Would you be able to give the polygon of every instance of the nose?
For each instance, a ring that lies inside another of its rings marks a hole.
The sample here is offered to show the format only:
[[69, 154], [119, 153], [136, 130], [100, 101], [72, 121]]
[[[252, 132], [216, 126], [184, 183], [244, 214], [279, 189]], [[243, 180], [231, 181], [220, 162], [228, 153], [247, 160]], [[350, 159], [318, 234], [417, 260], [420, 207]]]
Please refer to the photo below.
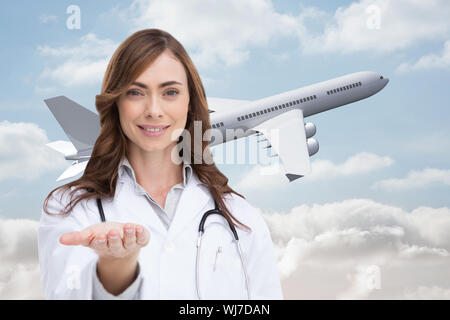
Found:
[[153, 96], [153, 97], [150, 96], [147, 100], [146, 98], [145, 111], [144, 111], [147, 118], [149, 116], [155, 118], [162, 116], [163, 112], [162, 108], [161, 108], [160, 104], [157, 100], [157, 98]]

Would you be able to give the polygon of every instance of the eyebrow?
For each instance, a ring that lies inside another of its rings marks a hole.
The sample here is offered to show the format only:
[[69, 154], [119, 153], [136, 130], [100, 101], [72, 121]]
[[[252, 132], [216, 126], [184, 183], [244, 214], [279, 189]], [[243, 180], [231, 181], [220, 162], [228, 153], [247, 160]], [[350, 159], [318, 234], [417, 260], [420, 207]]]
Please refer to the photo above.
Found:
[[[183, 85], [182, 84], [182, 83], [175, 81], [167, 81], [167, 82], [160, 83], [158, 87], [161, 88], [175, 84]], [[135, 85], [145, 89], [149, 88], [144, 83], [138, 82], [133, 82], [132, 85]]]

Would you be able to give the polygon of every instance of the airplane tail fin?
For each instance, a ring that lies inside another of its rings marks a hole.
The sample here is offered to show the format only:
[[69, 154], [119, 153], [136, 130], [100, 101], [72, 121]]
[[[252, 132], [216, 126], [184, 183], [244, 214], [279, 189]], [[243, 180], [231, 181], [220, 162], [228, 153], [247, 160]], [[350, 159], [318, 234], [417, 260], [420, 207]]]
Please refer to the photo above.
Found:
[[[44, 100], [58, 122], [74, 146], [78, 151], [89, 148], [93, 146], [100, 132], [100, 124], [98, 115], [64, 96], [57, 96], [57, 97], [46, 99]], [[49, 146], [63, 153], [65, 153], [55, 148], [57, 147], [66, 152], [71, 147], [59, 145]]]

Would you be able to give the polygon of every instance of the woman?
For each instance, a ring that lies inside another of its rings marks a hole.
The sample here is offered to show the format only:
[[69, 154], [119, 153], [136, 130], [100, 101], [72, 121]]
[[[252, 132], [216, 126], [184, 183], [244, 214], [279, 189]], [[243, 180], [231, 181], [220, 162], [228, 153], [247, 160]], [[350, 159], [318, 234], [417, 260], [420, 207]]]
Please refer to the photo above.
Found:
[[[91, 157], [81, 178], [52, 190], [45, 200], [38, 233], [39, 255], [42, 281], [47, 299], [247, 299], [282, 299], [281, 287], [277, 272], [270, 233], [263, 219], [243, 197], [228, 186], [228, 180], [211, 161], [197, 161], [209, 155], [208, 142], [202, 138], [210, 127], [209, 114], [204, 89], [197, 71], [182, 45], [168, 33], [158, 29], [148, 29], [134, 33], [120, 45], [109, 62], [103, 81], [101, 94], [96, 96], [96, 107], [100, 117], [101, 130], [92, 151]], [[212, 213], [205, 223], [205, 231], [197, 260], [197, 240], [199, 224], [204, 213], [217, 205], [223, 216]], [[201, 124], [201, 139], [185, 139], [186, 135], [194, 137], [194, 124]], [[242, 253], [240, 254], [229, 225], [235, 225]], [[99, 212], [103, 210], [107, 222], [101, 222]]]

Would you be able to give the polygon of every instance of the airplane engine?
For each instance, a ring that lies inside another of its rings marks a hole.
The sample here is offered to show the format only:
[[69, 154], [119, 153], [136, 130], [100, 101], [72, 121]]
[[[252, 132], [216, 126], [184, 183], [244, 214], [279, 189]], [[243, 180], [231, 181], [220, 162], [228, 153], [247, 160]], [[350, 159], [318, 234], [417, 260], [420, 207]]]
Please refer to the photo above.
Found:
[[314, 124], [312, 123], [305, 123], [305, 128], [306, 138], [309, 138], [315, 135], [316, 132], [316, 128]]
[[310, 156], [311, 156], [317, 153], [319, 149], [319, 144], [317, 140], [313, 138], [309, 138], [311, 139], [307, 139], [307, 144], [309, 155]]

